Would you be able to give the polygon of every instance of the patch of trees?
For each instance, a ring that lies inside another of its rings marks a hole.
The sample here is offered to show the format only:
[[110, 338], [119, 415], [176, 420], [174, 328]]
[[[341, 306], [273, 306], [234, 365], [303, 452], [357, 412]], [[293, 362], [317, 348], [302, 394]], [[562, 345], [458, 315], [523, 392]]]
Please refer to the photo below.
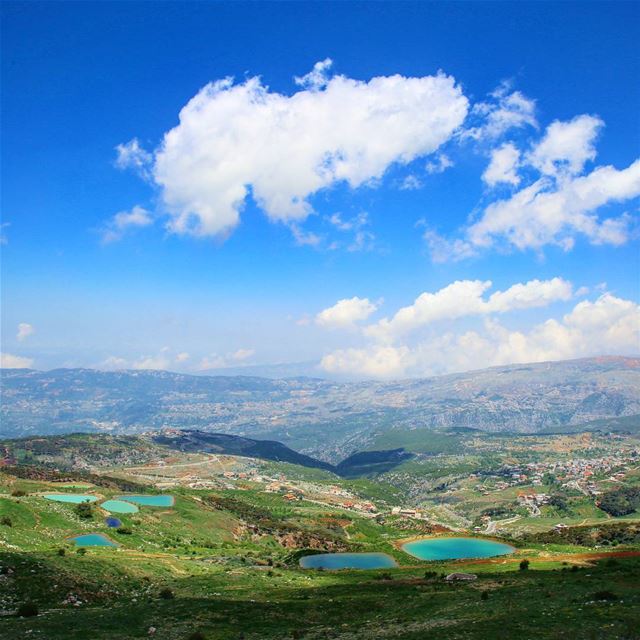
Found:
[[79, 470], [72, 471], [55, 469], [40, 465], [36, 466], [32, 465], [16, 465], [14, 466], [4, 466], [0, 471], [2, 473], [23, 479], [51, 482], [85, 482], [111, 489], [119, 490], [125, 492], [137, 492], [141, 493], [146, 492], [147, 486], [129, 480], [107, 476], [99, 475]]
[[93, 510], [91, 504], [88, 502], [83, 502], [75, 505], [75, 512], [80, 518], [85, 519], [89, 519], [93, 517]]
[[506, 506], [497, 506], [495, 507], [491, 507], [484, 509], [481, 513], [481, 515], [485, 516], [493, 517], [497, 517], [509, 514], [512, 512], [513, 507], [510, 508]]
[[548, 503], [549, 505], [554, 507], [558, 510], [564, 512], [570, 512], [569, 504], [565, 496], [558, 494], [554, 494], [550, 496]]
[[612, 516], [622, 516], [630, 514], [640, 509], [640, 487], [623, 487], [602, 494], [598, 503], [598, 507], [607, 513]]
[[624, 544], [640, 544], [640, 523], [614, 523], [612, 524], [593, 525], [570, 527], [557, 531], [550, 531], [524, 536], [523, 540], [532, 542], [551, 543], [565, 543], [582, 546], [593, 546], [598, 545], [602, 546]]

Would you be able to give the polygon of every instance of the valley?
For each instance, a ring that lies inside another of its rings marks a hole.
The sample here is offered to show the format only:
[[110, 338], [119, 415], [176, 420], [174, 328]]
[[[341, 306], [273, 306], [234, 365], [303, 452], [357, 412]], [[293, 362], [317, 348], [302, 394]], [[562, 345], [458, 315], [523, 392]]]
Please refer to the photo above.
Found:
[[[197, 451], [198, 432], [153, 431], [133, 436], [79, 434], [2, 441], [0, 475], [0, 612], [0, 637], [61, 639], [154, 637], [175, 640], [190, 638], [286, 638], [362, 640], [370, 638], [481, 638], [497, 633], [514, 639], [532, 624], [540, 625], [540, 638], [561, 638], [567, 619], [585, 638], [593, 627], [609, 637], [632, 638], [640, 607], [640, 597], [635, 586], [640, 575], [640, 502], [624, 515], [612, 515], [599, 506], [604, 497], [623, 488], [640, 487], [640, 441], [637, 434], [592, 432], [550, 435], [503, 435], [456, 429], [432, 431], [421, 440], [412, 435], [412, 450], [361, 452], [346, 477], [329, 469], [237, 454], [244, 442], [205, 434], [203, 451]], [[454, 536], [507, 544], [508, 555], [478, 559], [420, 560], [402, 547], [408, 541], [445, 540]], [[383, 554], [392, 562], [375, 569], [321, 570], [301, 567], [301, 559], [322, 553]], [[35, 618], [17, 618], [11, 613], [25, 601], [35, 602], [42, 614]], [[93, 500], [86, 506], [49, 498], [51, 494]], [[444, 578], [458, 573], [475, 576], [469, 583]], [[259, 455], [273, 454], [273, 443]]]

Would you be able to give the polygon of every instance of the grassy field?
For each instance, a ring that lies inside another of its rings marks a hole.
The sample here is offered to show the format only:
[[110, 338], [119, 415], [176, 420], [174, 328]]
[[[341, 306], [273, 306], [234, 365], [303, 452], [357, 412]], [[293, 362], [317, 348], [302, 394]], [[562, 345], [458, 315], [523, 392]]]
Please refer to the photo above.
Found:
[[[45, 638], [53, 640], [148, 638], [150, 626], [157, 628], [154, 637], [166, 640], [186, 639], [196, 632], [209, 639], [240, 639], [335, 638], [346, 639], [403, 638], [410, 640], [428, 638], [638, 638], [640, 561], [636, 558], [611, 559], [574, 570], [553, 561], [534, 561], [527, 571], [519, 571], [517, 563], [436, 565], [427, 568], [437, 574], [425, 578], [424, 566], [381, 571], [307, 572], [294, 567], [276, 568], [248, 566], [173, 557], [123, 554], [115, 551], [91, 550], [84, 556], [72, 555], [61, 557], [49, 553], [5, 554], [2, 563], [15, 571], [8, 598], [37, 601], [43, 613], [36, 618], [1, 617], [0, 634], [3, 638]], [[454, 569], [476, 572], [478, 579], [470, 584], [447, 584], [439, 574]], [[79, 607], [60, 604], [71, 593], [83, 601]], [[172, 598], [162, 598], [163, 589], [171, 589]]]
[[[11, 522], [0, 527], [0, 639], [86, 640], [142, 638], [151, 636], [165, 640], [185, 640], [199, 631], [207, 640], [240, 639], [338, 638], [344, 640], [383, 638], [550, 638], [637, 638], [640, 618], [640, 558], [629, 554], [638, 552], [638, 546], [617, 546], [614, 553], [603, 557], [602, 550], [565, 544], [518, 543], [515, 555], [486, 561], [423, 563], [400, 550], [401, 540], [424, 535], [419, 524], [388, 517], [383, 522], [307, 501], [284, 502], [281, 496], [250, 490], [201, 491], [176, 488], [174, 508], [142, 507], [138, 514], [116, 515], [131, 534], [108, 529], [99, 506], [94, 506], [92, 519], [81, 518], [73, 505], [46, 501], [39, 492], [68, 490], [60, 484], [18, 479], [1, 474], [0, 514]], [[400, 566], [391, 570], [329, 572], [299, 569], [298, 557], [312, 548], [387, 552], [394, 557]], [[122, 546], [116, 549], [88, 548], [82, 553], [65, 539], [70, 535], [90, 532], [107, 533]], [[442, 577], [451, 571], [471, 571], [479, 577], [472, 583], [448, 584]], [[16, 617], [16, 608], [29, 600], [38, 604], [38, 617]], [[85, 485], [81, 490], [109, 498], [123, 491]], [[526, 557], [531, 563], [528, 571], [519, 570], [519, 562]], [[354, 481], [360, 491], [367, 491], [370, 481]]]

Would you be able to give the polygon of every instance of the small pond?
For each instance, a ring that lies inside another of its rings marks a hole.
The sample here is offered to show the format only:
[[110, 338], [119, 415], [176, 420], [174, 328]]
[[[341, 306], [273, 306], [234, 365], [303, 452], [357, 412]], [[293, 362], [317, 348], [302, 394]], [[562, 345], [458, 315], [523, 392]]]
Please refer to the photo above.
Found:
[[170, 507], [174, 505], [174, 497], [170, 495], [122, 495], [117, 497], [118, 499], [127, 501], [128, 502], [132, 502], [143, 506], [166, 507]]
[[508, 554], [514, 552], [514, 547], [504, 543], [478, 538], [450, 537], [440, 537], [438, 538], [428, 538], [407, 543], [402, 546], [403, 550], [413, 556], [422, 560], [441, 560], [485, 558]]
[[71, 537], [67, 539], [74, 541], [77, 546], [101, 546], [116, 547], [119, 545], [102, 534], [96, 533], [86, 534]]
[[304, 556], [300, 560], [300, 567], [307, 569], [319, 569], [319, 568], [331, 570], [340, 569], [370, 569], [393, 568], [398, 565], [391, 556], [383, 553], [329, 553]]
[[60, 502], [67, 503], [79, 504], [85, 502], [93, 502], [97, 501], [97, 497], [92, 495], [78, 494], [45, 494], [43, 497], [47, 499]]
[[139, 511], [138, 507], [134, 504], [121, 500], [107, 500], [99, 506], [105, 510], [114, 513], [135, 513]]
[[118, 518], [113, 517], [108, 517], [104, 520], [108, 527], [113, 528], [121, 527], [122, 523]]

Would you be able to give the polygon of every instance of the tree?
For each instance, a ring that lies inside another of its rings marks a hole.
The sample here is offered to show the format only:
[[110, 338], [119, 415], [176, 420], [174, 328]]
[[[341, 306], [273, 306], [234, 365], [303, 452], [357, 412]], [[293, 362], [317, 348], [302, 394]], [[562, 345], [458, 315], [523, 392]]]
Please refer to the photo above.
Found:
[[12, 522], [11, 518], [7, 516], [3, 516], [0, 520], [0, 524], [4, 526], [12, 527]]
[[528, 559], [524, 559], [520, 562], [519, 567], [519, 568], [521, 571], [528, 570], [529, 568], [530, 561]]
[[90, 502], [83, 502], [78, 504], [75, 508], [75, 513], [81, 518], [85, 519], [89, 519], [93, 517], [93, 511]]

